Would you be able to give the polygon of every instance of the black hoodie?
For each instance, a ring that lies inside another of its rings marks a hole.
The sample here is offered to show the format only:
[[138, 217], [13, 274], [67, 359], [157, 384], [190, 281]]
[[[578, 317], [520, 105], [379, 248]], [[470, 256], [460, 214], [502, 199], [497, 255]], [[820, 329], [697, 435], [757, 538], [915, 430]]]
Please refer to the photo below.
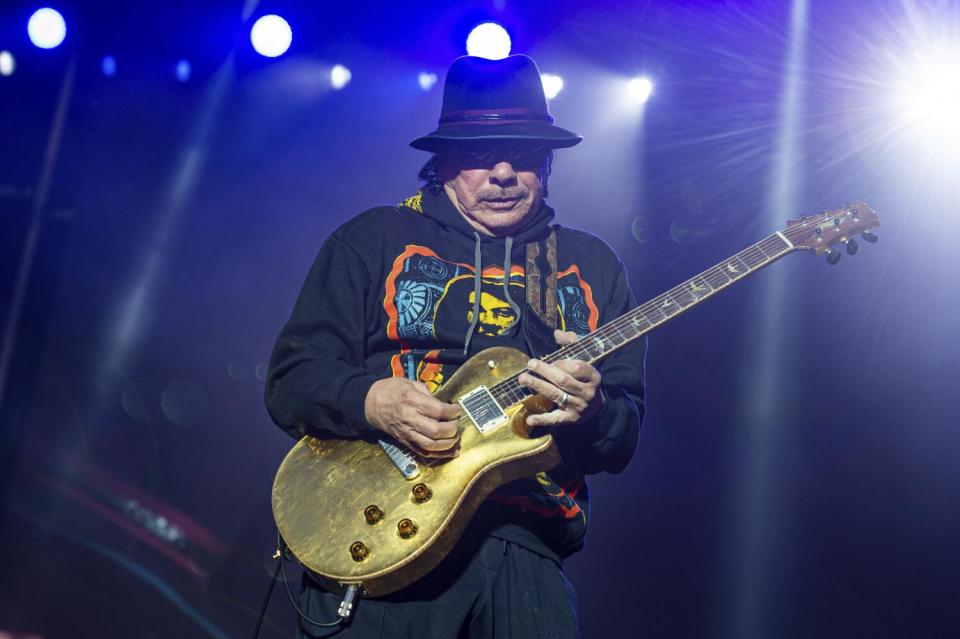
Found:
[[[504, 345], [540, 355], [547, 354], [529, 338], [533, 318], [526, 313], [524, 272], [527, 242], [544, 240], [555, 212], [544, 203], [522, 228], [508, 238], [493, 238], [476, 233], [445, 194], [422, 191], [395, 207], [378, 207], [362, 213], [335, 231], [324, 243], [308, 275], [289, 321], [282, 329], [272, 353], [265, 392], [268, 413], [290, 436], [353, 436], [374, 430], [364, 417], [365, 395], [376, 380], [394, 375], [420, 380], [434, 391], [469, 357], [491, 346]], [[588, 497], [585, 474], [622, 471], [633, 455], [643, 414], [644, 339], [637, 341], [600, 362], [604, 407], [589, 423], [556, 427], [563, 462], [553, 470], [500, 487], [482, 507], [469, 528], [510, 540], [557, 560], [581, 549], [587, 522]], [[585, 335], [636, 306], [621, 262], [603, 240], [582, 231], [557, 226], [558, 281], [557, 290], [559, 328]]]

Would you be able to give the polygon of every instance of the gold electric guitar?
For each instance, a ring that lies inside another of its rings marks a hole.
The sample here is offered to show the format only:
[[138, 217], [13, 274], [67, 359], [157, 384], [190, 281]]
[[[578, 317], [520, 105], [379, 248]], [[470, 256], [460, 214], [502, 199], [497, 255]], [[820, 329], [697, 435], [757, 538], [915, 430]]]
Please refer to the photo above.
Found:
[[[428, 573], [451, 550], [481, 502], [499, 485], [552, 468], [560, 459], [551, 434], [532, 437], [525, 424], [526, 415], [552, 410], [553, 404], [518, 384], [517, 379], [530, 357], [512, 348], [498, 347], [482, 351], [465, 362], [435, 394], [442, 401], [459, 404], [460, 457], [439, 462], [420, 459], [394, 442], [303, 437], [286, 456], [276, 475], [272, 495], [273, 512], [281, 535], [300, 563], [327, 588], [342, 592], [347, 586], [358, 585], [366, 595], [376, 597], [394, 592]], [[737, 281], [793, 251], [803, 249], [826, 255], [829, 263], [836, 263], [841, 254], [837, 244], [843, 243], [848, 253], [857, 252], [856, 234], [873, 243], [878, 238], [869, 231], [879, 225], [878, 215], [861, 201], [835, 210], [791, 220], [787, 227], [645, 303], [579, 340], [541, 359], [548, 362], [572, 358], [594, 363]]]

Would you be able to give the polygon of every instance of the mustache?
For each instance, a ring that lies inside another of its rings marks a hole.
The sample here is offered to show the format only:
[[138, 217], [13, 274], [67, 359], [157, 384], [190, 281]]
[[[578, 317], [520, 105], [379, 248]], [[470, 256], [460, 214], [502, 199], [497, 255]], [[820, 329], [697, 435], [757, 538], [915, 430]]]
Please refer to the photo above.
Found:
[[477, 199], [481, 201], [493, 200], [516, 199], [525, 199], [529, 194], [529, 189], [521, 186], [517, 186], [504, 189], [489, 187], [479, 190], [476, 195]]

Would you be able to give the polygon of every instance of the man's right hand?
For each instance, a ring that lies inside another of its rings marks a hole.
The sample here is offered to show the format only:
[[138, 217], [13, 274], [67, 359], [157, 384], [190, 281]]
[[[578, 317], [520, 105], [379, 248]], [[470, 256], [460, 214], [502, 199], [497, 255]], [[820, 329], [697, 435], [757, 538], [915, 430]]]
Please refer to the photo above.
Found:
[[427, 457], [456, 457], [459, 451], [459, 435], [457, 427], [457, 419], [460, 413], [460, 406], [443, 402], [433, 397], [423, 383], [396, 377], [376, 381], [370, 388], [365, 400], [365, 415], [368, 422], [378, 429], [386, 433], [418, 454]]

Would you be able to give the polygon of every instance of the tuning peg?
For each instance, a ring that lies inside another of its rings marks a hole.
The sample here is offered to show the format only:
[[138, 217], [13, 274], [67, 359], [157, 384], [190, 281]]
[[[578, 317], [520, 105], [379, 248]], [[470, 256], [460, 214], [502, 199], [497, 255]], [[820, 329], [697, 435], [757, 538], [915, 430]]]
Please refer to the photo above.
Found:
[[827, 251], [827, 255], [826, 259], [828, 264], [833, 265], [837, 264], [841, 258], [842, 254], [837, 248], [832, 248]]
[[864, 240], [870, 243], [876, 243], [878, 240], [878, 236], [873, 233], [869, 231], [865, 231], [860, 235]]
[[846, 250], [849, 255], [855, 255], [858, 250], [858, 244], [855, 239], [849, 238], [846, 242]]

